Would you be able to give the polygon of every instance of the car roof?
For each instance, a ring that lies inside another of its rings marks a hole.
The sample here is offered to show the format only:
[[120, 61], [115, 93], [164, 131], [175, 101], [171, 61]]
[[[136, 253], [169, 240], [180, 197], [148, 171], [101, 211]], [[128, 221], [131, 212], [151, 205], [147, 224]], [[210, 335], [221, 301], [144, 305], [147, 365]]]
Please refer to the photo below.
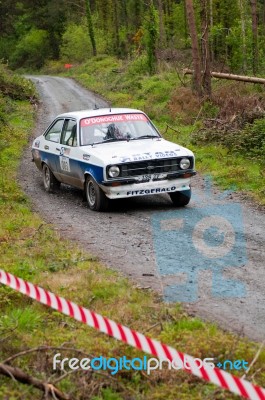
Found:
[[138, 113], [142, 113], [144, 112], [136, 109], [126, 108], [101, 108], [99, 109], [91, 109], [76, 111], [64, 113], [57, 116], [57, 118], [61, 117], [68, 118], [72, 118], [81, 119], [85, 118], [94, 117], [105, 115], [120, 114]]

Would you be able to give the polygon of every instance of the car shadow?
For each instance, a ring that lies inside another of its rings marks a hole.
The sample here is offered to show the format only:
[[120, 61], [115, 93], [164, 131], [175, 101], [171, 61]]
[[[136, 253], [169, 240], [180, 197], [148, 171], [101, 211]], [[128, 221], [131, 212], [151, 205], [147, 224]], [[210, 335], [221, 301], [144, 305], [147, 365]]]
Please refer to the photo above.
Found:
[[[127, 198], [112, 200], [110, 200], [109, 207], [107, 212], [110, 213], [125, 213], [129, 211], [142, 211], [151, 212], [172, 209], [173, 207], [170, 197], [166, 194], [159, 194], [161, 195], [144, 196], [140, 196], [131, 198]], [[72, 199], [74, 198], [76, 202], [85, 207], [89, 208], [83, 192], [82, 190], [69, 186], [65, 184], [62, 184], [60, 189], [57, 193], [58, 196], [66, 197], [70, 196]]]

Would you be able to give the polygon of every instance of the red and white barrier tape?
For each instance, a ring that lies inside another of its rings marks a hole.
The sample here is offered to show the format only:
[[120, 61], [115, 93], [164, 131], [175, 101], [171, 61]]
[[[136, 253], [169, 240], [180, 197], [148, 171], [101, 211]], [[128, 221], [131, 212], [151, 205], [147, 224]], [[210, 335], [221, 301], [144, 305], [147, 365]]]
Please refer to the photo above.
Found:
[[[96, 329], [147, 353], [153, 355], [161, 360], [175, 360], [176, 364], [180, 364], [188, 372], [198, 377], [221, 387], [250, 400], [265, 400], [265, 389], [255, 385], [241, 378], [235, 376], [223, 370], [206, 365], [200, 366], [194, 358], [178, 351], [173, 348], [146, 336], [136, 331], [130, 329], [96, 313], [67, 300], [2, 270], [0, 270], [0, 283], [8, 286], [35, 300], [88, 325]], [[185, 368], [184, 359], [188, 362], [189, 368]]]

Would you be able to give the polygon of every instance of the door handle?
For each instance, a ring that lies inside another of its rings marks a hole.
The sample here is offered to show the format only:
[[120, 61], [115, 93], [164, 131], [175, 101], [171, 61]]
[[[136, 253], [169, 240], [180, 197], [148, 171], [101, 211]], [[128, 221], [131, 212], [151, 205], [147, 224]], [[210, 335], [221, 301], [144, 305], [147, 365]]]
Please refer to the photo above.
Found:
[[46, 145], [45, 144], [44, 149], [48, 150], [50, 148], [48, 147], [50, 146]]
[[61, 149], [60, 148], [56, 148], [57, 151], [61, 151]]

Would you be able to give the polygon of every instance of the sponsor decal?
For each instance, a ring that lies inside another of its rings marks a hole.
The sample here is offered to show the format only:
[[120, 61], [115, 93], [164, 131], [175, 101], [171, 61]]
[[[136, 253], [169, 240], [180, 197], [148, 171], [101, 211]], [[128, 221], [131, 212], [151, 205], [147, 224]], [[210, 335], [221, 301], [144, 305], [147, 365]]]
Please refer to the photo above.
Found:
[[163, 152], [155, 152], [155, 157], [158, 158], [164, 158], [177, 156], [178, 155], [174, 152], [176, 151], [165, 151]]
[[60, 161], [60, 165], [62, 170], [66, 172], [70, 172], [70, 167], [69, 158], [62, 155], [59, 157]]
[[90, 154], [83, 154], [83, 159], [87, 161], [90, 159]]
[[159, 152], [155, 152], [153, 156], [150, 152], [141, 153], [137, 154], [133, 154], [131, 157], [123, 156], [120, 158], [120, 162], [140, 161], [149, 160], [153, 159], [154, 158], [168, 158], [177, 156], [176, 152], [171, 150], [169, 151]]
[[175, 191], [176, 189], [176, 187], [174, 186], [167, 188], [163, 188], [145, 189], [141, 190], [127, 191], [127, 196], [142, 195], [149, 194], [153, 194], [167, 192]]
[[152, 158], [152, 154], [148, 152], [145, 153], [132, 155], [133, 162], [134, 161], [139, 161], [143, 160], [150, 159]]
[[105, 116], [95, 117], [86, 118], [81, 120], [81, 127], [84, 127], [92, 125], [99, 125], [105, 123], [123, 122], [130, 121], [147, 121], [147, 119], [145, 115], [138, 113], [134, 114], [118, 114]]
[[126, 156], [122, 156], [124, 157], [120, 157], [119, 161], [122, 163], [126, 162], [130, 162], [131, 160], [131, 158]]

